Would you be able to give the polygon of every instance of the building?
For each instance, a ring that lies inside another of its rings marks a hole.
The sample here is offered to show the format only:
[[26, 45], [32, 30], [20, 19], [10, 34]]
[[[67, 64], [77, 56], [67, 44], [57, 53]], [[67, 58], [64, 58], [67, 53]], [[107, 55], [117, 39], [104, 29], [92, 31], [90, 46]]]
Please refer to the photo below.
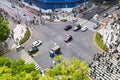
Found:
[[23, 0], [26, 2], [30, 4], [35, 4], [36, 6], [46, 10], [46, 9], [50, 9], [63, 8], [71, 8], [76, 6], [89, 0]]

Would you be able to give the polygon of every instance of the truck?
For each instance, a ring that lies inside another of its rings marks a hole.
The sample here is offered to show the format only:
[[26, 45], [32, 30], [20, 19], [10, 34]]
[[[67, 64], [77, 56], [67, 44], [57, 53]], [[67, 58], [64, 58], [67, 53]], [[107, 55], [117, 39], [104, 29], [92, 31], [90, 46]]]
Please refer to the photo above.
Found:
[[59, 45], [55, 45], [49, 52], [50, 57], [54, 57], [57, 53], [57, 55], [60, 54], [60, 46]]

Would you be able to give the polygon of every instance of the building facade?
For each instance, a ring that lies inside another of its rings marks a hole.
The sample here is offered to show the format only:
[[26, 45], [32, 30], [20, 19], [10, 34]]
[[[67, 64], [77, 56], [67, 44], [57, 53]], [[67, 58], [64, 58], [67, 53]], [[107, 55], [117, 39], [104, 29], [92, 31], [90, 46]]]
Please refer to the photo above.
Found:
[[50, 9], [63, 8], [71, 8], [76, 6], [89, 0], [23, 0], [26, 2], [31, 4], [32, 3], [36, 5], [36, 6], [41, 8], [44, 9]]

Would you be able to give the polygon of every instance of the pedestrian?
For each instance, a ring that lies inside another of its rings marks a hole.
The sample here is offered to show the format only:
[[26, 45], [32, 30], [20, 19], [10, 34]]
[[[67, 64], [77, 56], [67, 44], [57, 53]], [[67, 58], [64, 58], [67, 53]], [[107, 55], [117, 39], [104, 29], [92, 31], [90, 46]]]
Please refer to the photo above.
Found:
[[36, 21], [37, 25], [39, 25], [39, 21], [38, 20]]

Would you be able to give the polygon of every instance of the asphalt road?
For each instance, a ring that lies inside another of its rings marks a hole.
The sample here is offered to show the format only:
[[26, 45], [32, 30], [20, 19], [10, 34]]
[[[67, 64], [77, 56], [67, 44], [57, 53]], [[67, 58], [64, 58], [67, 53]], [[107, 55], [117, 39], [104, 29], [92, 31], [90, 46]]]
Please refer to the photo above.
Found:
[[[65, 23], [49, 23], [43, 26], [42, 25], [40, 26], [35, 27], [37, 28], [32, 28], [33, 30], [31, 31], [35, 31], [35, 33], [37, 36], [36, 40], [37, 39], [39, 39], [43, 41], [43, 43], [40, 47], [39, 45], [39, 52], [37, 52], [35, 57], [33, 57], [36, 62], [43, 68], [48, 68], [46, 67], [54, 66], [52, 62], [54, 60], [52, 59], [51, 59], [49, 55], [49, 51], [54, 45], [54, 43], [56, 43], [61, 46], [61, 51], [64, 59], [67, 59], [75, 57], [86, 61], [89, 63], [92, 62], [93, 55], [97, 53], [99, 51], [96, 47], [93, 42], [93, 37], [94, 31], [90, 29], [92, 28], [90, 26], [88, 31], [82, 32], [80, 30], [76, 32], [72, 31], [74, 30], [72, 29], [68, 31], [64, 31], [64, 26], [70, 24], [74, 27], [76, 27], [74, 26], [76, 25], [71, 22], [67, 22]], [[67, 43], [64, 42], [65, 37], [66, 39], [66, 34], [69, 34], [73, 36], [73, 40]], [[27, 46], [32, 44], [26, 44]], [[32, 42], [35, 40], [34, 38]], [[90, 23], [85, 23], [88, 24]], [[27, 47], [26, 49], [28, 49]], [[44, 37], [41, 37], [42, 36]]]
[[[71, 22], [63, 23], [55, 22], [57, 23], [48, 23], [44, 25], [31, 25], [31, 28], [30, 29], [32, 33], [32, 37], [23, 45], [26, 47], [26, 52], [31, 46], [32, 42], [34, 42], [34, 41], [39, 39], [43, 41], [43, 43], [39, 48], [39, 52], [37, 52], [35, 58], [34, 56], [34, 60], [43, 68], [46, 68], [52, 66], [54, 66], [52, 62], [54, 60], [49, 57], [49, 51], [54, 45], [54, 43], [56, 43], [60, 45], [61, 47], [61, 51], [64, 56], [63, 58], [66, 59], [74, 57], [76, 57], [83, 60], [87, 61], [89, 64], [92, 60], [92, 58], [95, 53], [96, 55], [96, 51], [97, 53], [98, 51], [94, 45], [93, 41], [92, 36], [94, 32], [92, 31], [91, 30], [91, 29], [85, 32], [84, 32], [79, 31], [75, 32], [74, 33], [72, 29], [68, 31], [64, 31], [64, 26], [69, 24], [73, 26], [75, 26], [76, 25]], [[23, 18], [23, 14], [26, 14], [30, 16], [31, 15], [31, 18], [34, 16], [29, 13], [24, 11], [24, 10], [17, 8], [19, 9], [19, 13], [21, 17], [20, 18], [25, 21], [24, 16]], [[71, 42], [67, 43], [64, 42], [65, 37], [66, 39], [66, 34], [71, 34], [73, 36], [73, 40]], [[3, 7], [8, 11], [11, 11], [11, 14], [15, 15], [16, 12], [15, 11], [14, 13], [15, 9], [8, 9], [8, 7], [6, 6]], [[92, 26], [87, 26], [90, 28]], [[89, 25], [89, 23], [85, 23], [87, 24]]]
[[[49, 67], [54, 66], [52, 62], [54, 60], [49, 57], [49, 51], [54, 45], [55, 42], [61, 46], [61, 51], [63, 55], [63, 58], [66, 59], [72, 58], [75, 57], [84, 60], [89, 63], [92, 62], [93, 55], [97, 53], [99, 51], [94, 44], [93, 39], [93, 35], [95, 30], [93, 30], [93, 26], [95, 22], [93, 21], [88, 21], [81, 25], [84, 26], [86, 26], [90, 29], [84, 32], [81, 32], [80, 30], [76, 32], [75, 33], [72, 29], [68, 31], [64, 31], [64, 26], [69, 25], [75, 26], [76, 25], [71, 22], [60, 23], [58, 22], [52, 23], [48, 23], [44, 25], [31, 25], [31, 28], [29, 25], [32, 35], [32, 37], [24, 44], [26, 51], [28, 50], [31, 45], [34, 41], [39, 39], [43, 41], [43, 43], [40, 47], [39, 45], [39, 52], [36, 53], [35, 57], [32, 58], [43, 68], [43, 69]], [[25, 10], [23, 10], [20, 8], [18, 8], [20, 16], [22, 17], [20, 17], [25, 23], [25, 19], [23, 15], [23, 14], [27, 14], [32, 20], [33, 15]], [[64, 42], [65, 37], [66, 39], [66, 34], [71, 34], [73, 36], [73, 40], [71, 42], [67, 43]], [[16, 9], [7, 9], [10, 7], [4, 6], [5, 10], [11, 12], [11, 14], [15, 15], [16, 11]], [[94, 14], [96, 13], [91, 13]], [[7, 4], [6, 2], [5, 4]], [[95, 10], [97, 10], [96, 8]], [[80, 22], [82, 22], [81, 20]]]

